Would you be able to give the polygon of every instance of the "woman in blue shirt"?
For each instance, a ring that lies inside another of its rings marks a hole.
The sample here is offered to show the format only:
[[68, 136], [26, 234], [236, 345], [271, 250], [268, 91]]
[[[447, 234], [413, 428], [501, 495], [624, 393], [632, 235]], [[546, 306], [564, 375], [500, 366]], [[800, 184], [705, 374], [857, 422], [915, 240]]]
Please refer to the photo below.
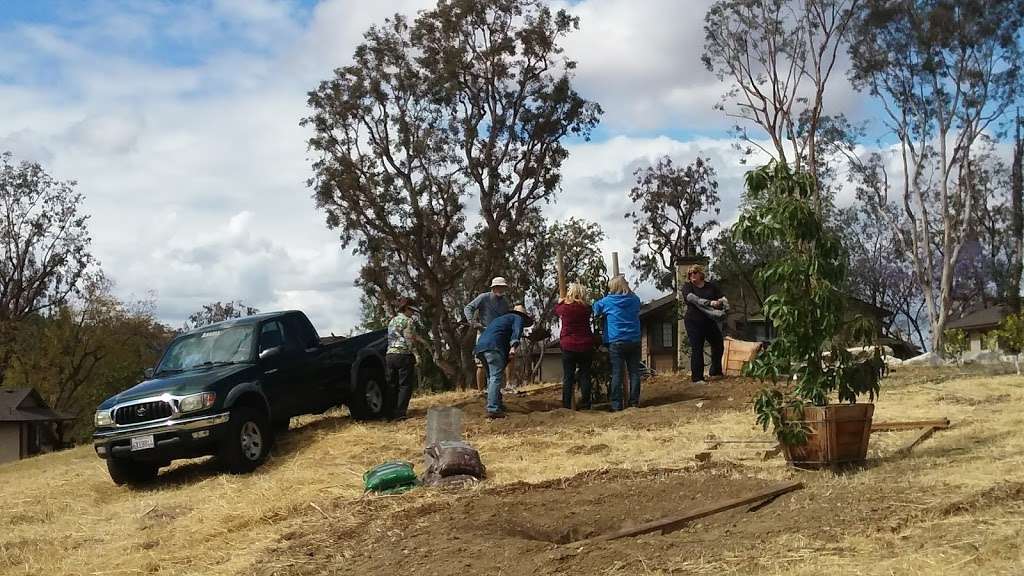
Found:
[[608, 347], [612, 373], [610, 395], [611, 411], [623, 410], [622, 385], [623, 364], [628, 371], [630, 384], [628, 407], [639, 407], [640, 395], [641, 332], [639, 315], [641, 303], [638, 297], [632, 292], [626, 279], [620, 275], [609, 280], [609, 294], [593, 304], [593, 312], [595, 317], [605, 316], [604, 342]]

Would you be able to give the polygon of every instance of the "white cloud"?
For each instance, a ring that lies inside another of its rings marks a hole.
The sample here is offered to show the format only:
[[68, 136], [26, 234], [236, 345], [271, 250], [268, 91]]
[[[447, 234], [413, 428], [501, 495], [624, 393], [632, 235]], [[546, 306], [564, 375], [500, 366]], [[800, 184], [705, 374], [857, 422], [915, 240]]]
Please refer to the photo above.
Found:
[[[346, 333], [358, 318], [358, 291], [352, 286], [360, 261], [344, 251], [318, 211], [304, 182], [310, 176], [305, 130], [297, 124], [306, 113], [306, 92], [348, 62], [365, 29], [398, 11], [410, 16], [434, 3], [430, 0], [361, 1], [333, 0], [321, 2], [307, 12], [291, 2], [220, 0], [212, 4], [128, 2], [90, 4], [87, 9], [46, 25], [0, 25], [0, 42], [9, 49], [0, 65], [0, 147], [41, 162], [59, 178], [78, 180], [86, 199], [95, 252], [123, 296], [157, 290], [159, 316], [176, 325], [205, 302], [240, 298], [261, 309], [304, 308], [322, 332]], [[711, 109], [722, 89], [700, 63], [702, 13], [710, 0], [651, 0], [642, 4], [625, 0], [583, 0], [570, 8], [581, 16], [581, 30], [566, 41], [569, 55], [579, 60], [578, 90], [604, 105], [603, 132], [619, 135], [600, 142], [572, 144], [564, 172], [564, 193], [548, 212], [555, 217], [579, 216], [600, 222], [610, 235], [605, 251], [618, 250], [626, 265], [632, 245], [631, 225], [624, 217], [633, 170], [667, 152], [680, 162], [689, 162], [699, 153], [709, 156], [719, 173], [724, 222], [738, 201], [742, 172], [739, 153], [725, 140], [681, 140], [655, 134], [717, 133], [727, 122]]]
[[723, 92], [723, 86], [700, 62], [703, 45], [703, 15], [713, 0], [650, 0], [640, 3], [633, 0], [586, 0], [567, 8], [580, 18], [580, 30], [566, 40], [566, 53], [579, 62], [577, 78], [580, 90], [586, 97], [597, 98], [605, 110], [604, 125], [620, 130], [662, 130], [669, 126], [714, 130], [726, 127], [729, 122], [711, 110]]

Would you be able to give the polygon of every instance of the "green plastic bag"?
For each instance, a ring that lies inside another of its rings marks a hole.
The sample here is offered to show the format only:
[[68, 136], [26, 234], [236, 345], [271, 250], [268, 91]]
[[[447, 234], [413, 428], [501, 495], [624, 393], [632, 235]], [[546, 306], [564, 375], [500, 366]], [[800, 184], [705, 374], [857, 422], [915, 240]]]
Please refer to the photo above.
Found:
[[417, 479], [411, 463], [403, 461], [391, 461], [376, 466], [364, 473], [363, 478], [365, 491], [393, 493], [403, 492], [415, 486]]

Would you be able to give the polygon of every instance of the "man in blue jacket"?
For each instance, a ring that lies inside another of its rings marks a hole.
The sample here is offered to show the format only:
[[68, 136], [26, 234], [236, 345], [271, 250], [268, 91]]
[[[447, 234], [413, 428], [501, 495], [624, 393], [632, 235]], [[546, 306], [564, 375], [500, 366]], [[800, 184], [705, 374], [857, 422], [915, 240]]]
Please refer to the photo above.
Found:
[[628, 372], [630, 384], [628, 407], [639, 407], [641, 374], [641, 335], [639, 314], [641, 303], [639, 299], [631, 290], [625, 278], [620, 275], [609, 280], [609, 294], [593, 304], [593, 313], [595, 317], [605, 316], [604, 342], [608, 347], [612, 373], [610, 395], [611, 411], [623, 410], [622, 385], [622, 376], [624, 363]]
[[518, 305], [510, 312], [492, 320], [481, 335], [474, 350], [474, 356], [480, 359], [485, 366], [487, 381], [487, 411], [489, 419], [505, 418], [505, 414], [501, 391], [504, 381], [505, 369], [510, 357], [516, 354], [524, 328], [533, 324], [533, 320], [523, 305]]
[[[477, 341], [491, 321], [510, 312], [509, 299], [506, 293], [508, 286], [506, 279], [500, 276], [492, 279], [491, 284], [491, 290], [480, 294], [464, 307], [464, 313], [467, 320], [473, 328], [477, 330]], [[486, 372], [483, 362], [478, 359], [476, 363], [476, 383], [478, 391], [484, 389], [485, 376]]]

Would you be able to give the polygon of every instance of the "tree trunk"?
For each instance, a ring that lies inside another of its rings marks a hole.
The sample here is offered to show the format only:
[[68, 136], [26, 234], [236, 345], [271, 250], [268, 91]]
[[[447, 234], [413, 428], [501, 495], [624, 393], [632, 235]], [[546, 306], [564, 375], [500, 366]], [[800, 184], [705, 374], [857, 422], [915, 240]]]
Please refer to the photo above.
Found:
[[1021, 313], [1021, 302], [1020, 293], [1021, 277], [1024, 272], [1024, 203], [1021, 198], [1024, 194], [1024, 141], [1021, 134], [1021, 119], [1018, 111], [1014, 154], [1011, 175], [1011, 259], [1006, 299], [1011, 311], [1015, 314]]

